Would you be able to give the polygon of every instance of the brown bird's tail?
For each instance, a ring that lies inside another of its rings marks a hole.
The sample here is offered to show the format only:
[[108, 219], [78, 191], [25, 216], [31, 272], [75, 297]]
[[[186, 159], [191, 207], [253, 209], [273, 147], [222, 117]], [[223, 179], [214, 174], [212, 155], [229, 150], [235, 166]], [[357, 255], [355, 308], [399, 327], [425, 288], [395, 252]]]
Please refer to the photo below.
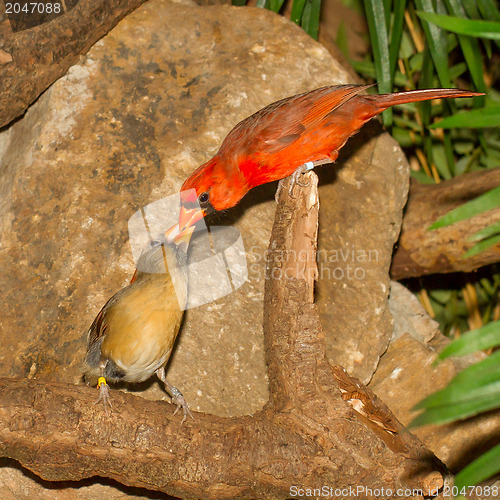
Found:
[[456, 89], [427, 89], [423, 90], [414, 90], [389, 94], [371, 95], [362, 96], [382, 111], [393, 105], [443, 98], [450, 98], [469, 97], [485, 95], [484, 93], [474, 92], [466, 90]]

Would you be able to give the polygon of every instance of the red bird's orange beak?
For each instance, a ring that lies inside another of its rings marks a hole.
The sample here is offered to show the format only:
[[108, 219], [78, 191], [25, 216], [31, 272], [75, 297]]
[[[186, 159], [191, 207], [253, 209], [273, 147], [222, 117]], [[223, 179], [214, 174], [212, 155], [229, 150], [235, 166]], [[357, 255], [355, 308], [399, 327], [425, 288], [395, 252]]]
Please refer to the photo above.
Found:
[[180, 235], [186, 232], [190, 228], [194, 226], [197, 222], [203, 218], [205, 214], [203, 210], [199, 208], [195, 208], [187, 209], [185, 207], [181, 206], [179, 217], [179, 223], [175, 225], [169, 229], [165, 232], [166, 239], [169, 241], [173, 241], [178, 239]]

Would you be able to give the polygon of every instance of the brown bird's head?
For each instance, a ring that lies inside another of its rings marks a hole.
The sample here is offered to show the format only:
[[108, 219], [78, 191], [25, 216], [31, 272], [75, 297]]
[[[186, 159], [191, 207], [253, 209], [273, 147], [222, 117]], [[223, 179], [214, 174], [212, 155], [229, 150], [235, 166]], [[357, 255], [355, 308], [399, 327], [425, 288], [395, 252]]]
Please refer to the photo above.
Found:
[[149, 242], [143, 250], [137, 262], [136, 270], [131, 281], [132, 284], [139, 278], [152, 274], [156, 274], [175, 271], [185, 274], [187, 265], [187, 253], [190, 240], [195, 228], [192, 226], [184, 229], [182, 232], [178, 231], [174, 232], [170, 229], [162, 236]]
[[181, 201], [179, 224], [173, 227], [167, 234], [167, 239], [171, 239], [195, 224], [207, 215], [233, 207], [241, 200], [248, 190], [247, 184], [237, 165], [233, 168], [217, 155], [194, 171], [182, 186], [180, 195]]

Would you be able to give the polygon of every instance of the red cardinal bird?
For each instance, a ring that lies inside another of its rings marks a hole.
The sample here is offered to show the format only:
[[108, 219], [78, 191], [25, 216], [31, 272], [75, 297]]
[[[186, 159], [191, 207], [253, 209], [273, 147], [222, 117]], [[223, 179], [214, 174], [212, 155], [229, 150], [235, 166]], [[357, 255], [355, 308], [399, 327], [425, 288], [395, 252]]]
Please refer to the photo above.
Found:
[[267, 106], [236, 125], [226, 137], [216, 155], [197, 169], [184, 183], [181, 189], [181, 211], [178, 225], [171, 229], [170, 238], [194, 224], [206, 214], [235, 206], [249, 190], [259, 185], [292, 176], [292, 189], [301, 174], [317, 165], [334, 162], [337, 158], [339, 151], [349, 138], [371, 119], [393, 105], [439, 98], [470, 97], [484, 94], [459, 89], [428, 89], [378, 95], [361, 95], [371, 85], [340, 85], [321, 88], [283, 99]]

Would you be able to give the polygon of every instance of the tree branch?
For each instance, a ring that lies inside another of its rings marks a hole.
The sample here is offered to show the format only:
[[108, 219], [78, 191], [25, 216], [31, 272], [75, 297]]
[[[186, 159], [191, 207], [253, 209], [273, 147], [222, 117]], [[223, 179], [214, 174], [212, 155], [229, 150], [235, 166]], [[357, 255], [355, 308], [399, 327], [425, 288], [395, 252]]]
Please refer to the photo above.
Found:
[[[0, 379], [0, 455], [16, 459], [24, 466], [47, 480], [75, 480], [96, 475], [113, 478], [127, 485], [145, 487], [185, 498], [289, 498], [293, 484], [305, 488], [350, 488], [377, 488], [387, 492], [379, 498], [392, 498], [397, 488], [419, 488], [426, 494], [442, 486], [444, 467], [417, 438], [405, 430], [381, 401], [340, 367], [331, 367], [326, 359], [323, 333], [313, 299], [318, 213], [317, 176], [309, 172], [307, 188], [296, 188], [296, 199], [282, 193], [271, 238], [265, 296], [264, 329], [270, 381], [270, 400], [258, 414], [237, 418], [223, 418], [196, 413], [196, 421], [181, 425], [179, 416], [173, 417], [169, 406], [116, 391], [113, 395], [113, 412], [108, 419], [100, 406], [94, 406], [97, 391], [84, 387], [27, 380]], [[370, 497], [363, 489], [356, 492], [358, 498]]]
[[0, 127], [4, 126], [25, 112], [28, 106], [34, 102], [43, 91], [59, 78], [77, 61], [80, 54], [86, 53], [91, 46], [115, 26], [122, 18], [141, 4], [145, 0], [80, 0], [76, 6], [65, 14], [49, 22], [36, 27], [15, 33], [9, 30], [2, 47], [2, 59], [4, 63], [0, 63]]
[[463, 254], [475, 244], [467, 238], [500, 218], [500, 209], [494, 210], [437, 230], [431, 231], [426, 230], [434, 221], [451, 210], [499, 185], [500, 185], [500, 167], [465, 174], [438, 184], [421, 184], [412, 182], [401, 233], [393, 258], [391, 269], [391, 277], [396, 280], [435, 273], [464, 272], [472, 271], [482, 266], [500, 261], [500, 245], [495, 245], [477, 255], [464, 259]]

